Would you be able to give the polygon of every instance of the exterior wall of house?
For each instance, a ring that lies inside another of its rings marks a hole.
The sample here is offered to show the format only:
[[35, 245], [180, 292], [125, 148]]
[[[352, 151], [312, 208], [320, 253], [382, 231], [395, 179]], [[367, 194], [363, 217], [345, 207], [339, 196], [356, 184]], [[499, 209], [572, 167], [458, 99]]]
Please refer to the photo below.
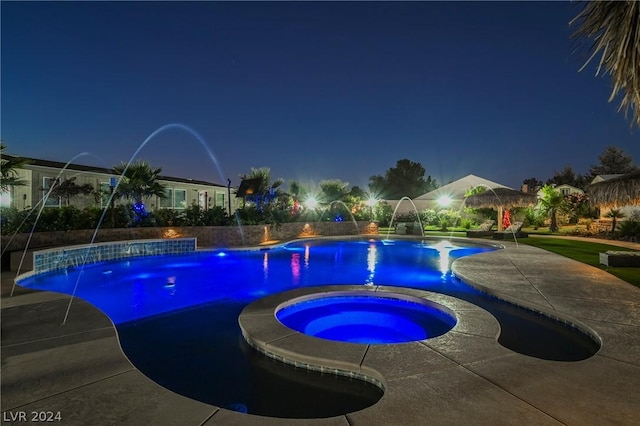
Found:
[[556, 186], [556, 188], [562, 195], [579, 194], [584, 194], [584, 191], [581, 189], [570, 185], [564, 184]]
[[[67, 168], [63, 173], [61, 168], [44, 166], [33, 164], [27, 164], [24, 169], [17, 170], [18, 176], [27, 182], [27, 185], [13, 187], [11, 193], [4, 198], [10, 201], [10, 205], [19, 209], [39, 207], [49, 188], [49, 183], [58, 178], [65, 180], [75, 177], [75, 183], [79, 185], [90, 184], [94, 189], [94, 193], [86, 195], [78, 195], [67, 200], [56, 197], [48, 197], [44, 208], [58, 208], [69, 204], [81, 209], [90, 206], [105, 207], [108, 200], [108, 195], [100, 196], [98, 192], [101, 187], [105, 192], [109, 192], [111, 179], [117, 177], [113, 174], [96, 171], [83, 171]], [[179, 180], [162, 179], [158, 181], [167, 187], [169, 198], [165, 200], [155, 196], [145, 200], [146, 207], [150, 211], [162, 208], [183, 209], [193, 204], [197, 204], [204, 208], [219, 206], [228, 209], [228, 190], [226, 186], [209, 185]], [[232, 188], [231, 195], [231, 214], [238, 208], [239, 203], [235, 196], [235, 192]], [[116, 203], [127, 203], [127, 199]]]

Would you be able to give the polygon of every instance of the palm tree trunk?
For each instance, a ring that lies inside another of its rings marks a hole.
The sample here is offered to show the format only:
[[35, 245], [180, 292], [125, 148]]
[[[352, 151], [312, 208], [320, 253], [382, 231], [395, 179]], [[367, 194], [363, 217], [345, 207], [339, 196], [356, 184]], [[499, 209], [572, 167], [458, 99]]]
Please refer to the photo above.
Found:
[[556, 232], [558, 229], [557, 221], [556, 212], [555, 210], [552, 210], [551, 215], [551, 219], [549, 228], [551, 232]]

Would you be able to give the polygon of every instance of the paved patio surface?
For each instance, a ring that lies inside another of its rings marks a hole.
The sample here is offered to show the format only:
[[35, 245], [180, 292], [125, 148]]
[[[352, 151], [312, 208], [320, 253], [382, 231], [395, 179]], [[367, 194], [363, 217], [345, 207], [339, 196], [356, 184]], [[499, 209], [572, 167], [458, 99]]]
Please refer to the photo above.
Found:
[[[408, 344], [373, 346], [366, 354], [367, 365], [382, 371], [387, 389], [379, 403], [361, 411], [327, 419], [300, 420], [271, 418], [240, 414], [188, 399], [163, 388], [141, 374], [122, 353], [114, 327], [106, 316], [86, 302], [75, 303], [74, 312], [65, 326], [60, 325], [69, 296], [17, 288], [13, 297], [9, 299], [14, 273], [2, 273], [2, 417], [5, 424], [26, 424], [20, 416], [25, 413], [28, 422], [34, 413], [59, 412], [64, 425], [386, 425], [497, 425], [640, 425], [640, 290], [599, 269], [529, 246], [504, 242], [505, 249], [463, 258], [454, 263], [454, 272], [468, 283], [520, 304], [563, 318], [588, 329], [601, 339], [602, 347], [594, 357], [578, 362], [547, 361], [515, 353], [497, 343], [498, 322], [480, 307], [474, 315], [490, 326], [453, 330], [441, 338]], [[626, 246], [640, 250], [639, 244]]]

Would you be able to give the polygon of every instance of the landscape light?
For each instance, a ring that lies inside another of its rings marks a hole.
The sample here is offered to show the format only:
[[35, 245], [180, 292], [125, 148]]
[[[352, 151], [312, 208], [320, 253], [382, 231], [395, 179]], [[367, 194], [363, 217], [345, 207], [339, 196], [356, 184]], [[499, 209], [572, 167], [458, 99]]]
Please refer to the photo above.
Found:
[[305, 201], [305, 203], [304, 203], [307, 208], [313, 209], [317, 208], [318, 204], [318, 202], [316, 198], [312, 196], [309, 196]]
[[445, 195], [441, 196], [440, 196], [437, 201], [440, 206], [445, 207], [449, 206], [451, 204], [452, 200], [449, 196]]
[[370, 207], [374, 207], [378, 200], [375, 197], [371, 196], [366, 202], [365, 204]]

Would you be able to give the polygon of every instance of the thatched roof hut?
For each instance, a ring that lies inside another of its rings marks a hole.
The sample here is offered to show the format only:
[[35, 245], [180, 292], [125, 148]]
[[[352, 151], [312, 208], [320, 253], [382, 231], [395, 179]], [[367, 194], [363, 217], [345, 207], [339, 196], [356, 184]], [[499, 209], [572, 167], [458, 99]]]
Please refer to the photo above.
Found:
[[621, 175], [604, 181], [589, 185], [587, 191], [591, 204], [604, 207], [620, 207], [630, 205], [640, 205], [640, 169], [633, 172]]
[[488, 189], [478, 194], [471, 195], [466, 198], [465, 203], [465, 207], [482, 208], [496, 208], [498, 211], [498, 230], [502, 230], [502, 224], [503, 208], [523, 207], [532, 206], [537, 204], [537, 194], [526, 193], [508, 188], [495, 188], [493, 189]]

